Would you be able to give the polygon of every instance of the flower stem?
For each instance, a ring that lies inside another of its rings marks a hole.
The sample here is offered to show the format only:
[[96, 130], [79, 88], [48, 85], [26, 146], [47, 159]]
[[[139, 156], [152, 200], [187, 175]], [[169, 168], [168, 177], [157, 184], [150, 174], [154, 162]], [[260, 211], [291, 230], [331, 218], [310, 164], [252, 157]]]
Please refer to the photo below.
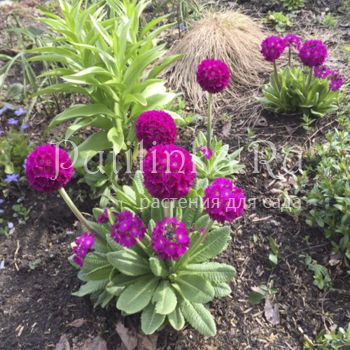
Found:
[[63, 187], [62, 188], [58, 190], [58, 191], [65, 202], [72, 212], [83, 226], [85, 226], [90, 232], [94, 232], [94, 230], [87, 220], [80, 211], [75, 205], [70, 197]]
[[164, 203], [163, 201], [163, 205], [164, 213], [165, 217], [172, 218], [173, 218], [174, 212], [173, 214], [174, 208], [174, 204], [175, 204], [173, 200], [169, 200]]
[[280, 91], [281, 89], [281, 83], [279, 79], [277, 68], [276, 61], [273, 62], [274, 68], [274, 73], [277, 83], [277, 84], [279, 88]]
[[207, 146], [210, 150], [211, 148], [212, 132], [213, 114], [213, 110], [212, 112], [213, 106], [213, 96], [210, 92], [208, 96], [208, 127]]
[[289, 47], [289, 51], [288, 56], [289, 67], [291, 67], [291, 63], [292, 53], [291, 47]]

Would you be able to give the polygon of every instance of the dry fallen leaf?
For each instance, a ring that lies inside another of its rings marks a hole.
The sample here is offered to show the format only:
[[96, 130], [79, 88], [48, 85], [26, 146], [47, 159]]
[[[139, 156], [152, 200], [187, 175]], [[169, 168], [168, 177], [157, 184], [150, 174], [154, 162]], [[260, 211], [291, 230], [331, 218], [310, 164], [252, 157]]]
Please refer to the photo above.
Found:
[[265, 317], [269, 323], [270, 323], [274, 326], [279, 324], [280, 322], [280, 318], [278, 304], [272, 304], [270, 298], [266, 298], [265, 301], [264, 311]]
[[98, 336], [91, 340], [87, 340], [84, 344], [80, 350], [107, 350], [107, 344], [105, 340], [99, 336]]
[[120, 322], [118, 322], [116, 326], [116, 331], [121, 339], [122, 342], [126, 350], [132, 350], [136, 349], [138, 342], [137, 337], [133, 334]]
[[73, 321], [66, 326], [68, 326], [76, 328], [78, 328], [85, 324], [86, 322], [86, 320], [81, 318], [82, 319], [77, 319]]
[[56, 345], [55, 350], [71, 350], [70, 345], [67, 337], [66, 334], [62, 334], [59, 341]]

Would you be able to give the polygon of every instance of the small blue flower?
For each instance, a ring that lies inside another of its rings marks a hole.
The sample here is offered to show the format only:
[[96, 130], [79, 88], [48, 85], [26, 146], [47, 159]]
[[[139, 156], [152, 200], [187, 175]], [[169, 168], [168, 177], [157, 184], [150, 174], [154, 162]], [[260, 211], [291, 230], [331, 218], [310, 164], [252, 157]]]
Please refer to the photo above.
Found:
[[27, 130], [30, 126], [28, 124], [24, 124], [22, 125], [21, 125], [20, 129], [23, 131]]
[[179, 26], [179, 30], [180, 32], [184, 32], [186, 29], [186, 27], [184, 23], [180, 23]]
[[8, 227], [10, 230], [14, 228], [14, 224], [12, 222], [8, 222]]
[[10, 106], [7, 104], [5, 104], [0, 110], [0, 116], [8, 110]]
[[0, 215], [3, 215], [5, 211], [2, 209], [0, 209]]
[[8, 174], [4, 180], [6, 183], [14, 183], [18, 182], [19, 176], [19, 174], [10, 174], [9, 175]]
[[4, 204], [5, 200], [4, 199], [0, 199], [0, 205]]
[[22, 107], [21, 107], [15, 111], [14, 114], [19, 117], [20, 116], [21, 116], [27, 113], [26, 109], [25, 109]]
[[10, 118], [7, 123], [9, 124], [7, 125], [13, 125], [13, 126], [18, 124], [19, 122], [19, 121], [13, 118]]

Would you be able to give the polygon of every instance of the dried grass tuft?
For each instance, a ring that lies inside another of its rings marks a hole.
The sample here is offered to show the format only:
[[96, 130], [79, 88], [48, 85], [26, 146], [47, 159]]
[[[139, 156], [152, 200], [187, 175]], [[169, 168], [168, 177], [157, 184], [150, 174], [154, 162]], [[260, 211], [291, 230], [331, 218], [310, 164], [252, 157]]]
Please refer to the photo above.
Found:
[[[168, 70], [170, 84], [177, 90], [182, 91], [189, 97], [195, 108], [202, 109], [206, 96], [196, 82], [196, 70], [199, 63], [205, 58], [219, 59], [225, 62], [230, 68], [232, 76], [229, 92], [232, 96], [236, 97], [241, 100], [243, 95], [247, 93], [249, 89], [254, 90], [261, 86], [262, 80], [260, 74], [269, 70], [271, 66], [262, 59], [260, 52], [260, 46], [261, 42], [267, 35], [256, 21], [244, 14], [238, 12], [231, 11], [219, 13], [207, 13], [203, 19], [193, 23], [188, 33], [171, 48], [170, 54], [184, 54], [183, 58], [175, 62]], [[251, 102], [251, 92], [248, 100]]]

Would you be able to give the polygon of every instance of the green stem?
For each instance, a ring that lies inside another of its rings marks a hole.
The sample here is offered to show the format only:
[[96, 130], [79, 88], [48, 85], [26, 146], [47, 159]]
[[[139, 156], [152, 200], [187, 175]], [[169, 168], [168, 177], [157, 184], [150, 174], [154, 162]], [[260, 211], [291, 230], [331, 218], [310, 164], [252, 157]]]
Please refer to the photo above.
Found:
[[207, 146], [210, 150], [211, 148], [212, 132], [213, 114], [213, 110], [212, 112], [213, 106], [213, 95], [209, 93], [208, 98], [208, 127]]
[[281, 89], [281, 83], [279, 79], [277, 68], [276, 61], [273, 62], [274, 68], [274, 73], [277, 83], [277, 84], [279, 88], [280, 91]]
[[170, 201], [162, 202], [163, 204], [164, 213], [165, 217], [172, 218], [173, 218], [174, 213], [174, 208], [175, 202], [172, 200], [168, 200]]
[[290, 47], [289, 48], [289, 52], [288, 57], [289, 67], [291, 67], [291, 65], [292, 51]]
[[83, 226], [85, 226], [89, 231], [94, 232], [94, 230], [87, 220], [80, 211], [75, 205], [68, 194], [65, 190], [66, 189], [62, 188], [58, 190], [58, 191], [65, 202], [72, 212]]

